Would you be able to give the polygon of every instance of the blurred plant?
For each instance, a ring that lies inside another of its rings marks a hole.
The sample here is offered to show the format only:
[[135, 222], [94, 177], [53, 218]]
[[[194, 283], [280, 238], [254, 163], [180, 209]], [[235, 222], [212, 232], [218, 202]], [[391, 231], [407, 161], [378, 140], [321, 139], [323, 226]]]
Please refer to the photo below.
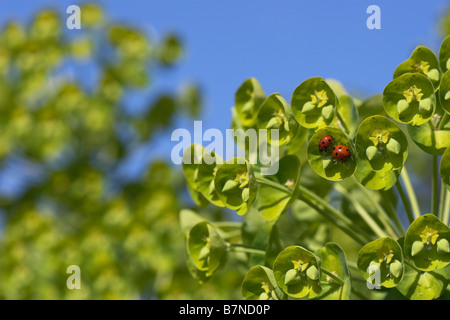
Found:
[[[128, 160], [139, 147], [155, 145], [155, 135], [168, 131], [176, 117], [197, 117], [201, 111], [201, 93], [197, 85], [190, 83], [174, 93], [151, 90], [151, 74], [167, 72], [183, 58], [183, 46], [177, 34], [168, 34], [158, 42], [133, 26], [111, 22], [98, 4], [88, 3], [81, 7], [82, 30], [66, 31], [64, 16], [53, 10], [44, 10], [37, 13], [28, 27], [13, 20], [0, 30], [0, 101], [0, 160], [2, 192], [0, 200], [3, 226], [0, 247], [1, 299], [10, 299], [207, 298], [213, 292], [219, 298], [232, 297], [234, 293], [217, 283], [199, 291], [185, 267], [182, 247], [183, 235], [178, 226], [178, 211], [189, 204], [183, 200], [185, 185], [179, 173], [163, 160], [154, 159], [148, 166], [148, 170], [136, 179], [129, 179], [118, 174], [124, 165], [136, 166]], [[81, 290], [68, 290], [66, 268], [73, 264], [81, 267]], [[142, 101], [149, 101], [144, 111], [130, 112], [127, 97], [140, 94]], [[232, 272], [222, 281], [238, 285], [240, 278]], [[11, 190], [12, 183], [23, 181], [17, 190]], [[208, 213], [219, 220], [222, 212]]]

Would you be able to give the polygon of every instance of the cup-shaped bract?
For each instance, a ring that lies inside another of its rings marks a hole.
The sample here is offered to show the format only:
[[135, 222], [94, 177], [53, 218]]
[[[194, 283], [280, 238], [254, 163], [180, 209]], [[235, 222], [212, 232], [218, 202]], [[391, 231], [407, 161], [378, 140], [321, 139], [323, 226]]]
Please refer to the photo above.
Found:
[[389, 237], [384, 237], [370, 242], [363, 246], [358, 253], [357, 265], [360, 272], [367, 281], [374, 285], [381, 285], [387, 288], [392, 288], [399, 284], [403, 277], [405, 268], [402, 250], [398, 242]]
[[294, 155], [287, 155], [280, 159], [278, 166], [278, 172], [272, 176], [265, 176], [265, 178], [271, 181], [279, 187], [266, 184], [259, 184], [258, 195], [256, 201], [256, 207], [263, 218], [269, 221], [276, 221], [280, 216], [292, 203], [297, 198], [298, 192], [298, 187], [300, 179], [300, 161], [298, 157]]
[[346, 256], [342, 248], [335, 243], [328, 243], [323, 247], [315, 251], [315, 253], [321, 260], [321, 267], [327, 270], [345, 282], [342, 284], [338, 283], [331, 277], [322, 272], [321, 280], [325, 283], [322, 285], [322, 292], [315, 298], [323, 300], [347, 300], [350, 298], [351, 286], [351, 275], [347, 263]]
[[288, 295], [295, 298], [301, 298], [308, 295], [310, 299], [314, 297], [322, 291], [320, 286], [321, 268], [320, 259], [313, 253], [300, 246], [290, 246], [280, 252], [274, 262], [273, 267], [274, 276], [279, 287]]
[[[356, 169], [357, 163], [355, 149], [351, 140], [344, 132], [337, 128], [331, 127], [326, 127], [318, 130], [310, 139], [307, 146], [307, 153], [308, 161], [312, 169], [320, 176], [328, 180], [339, 181], [352, 176]], [[335, 146], [344, 146], [348, 148], [349, 157], [344, 161], [338, 161], [332, 153]], [[332, 142], [326, 151], [319, 148], [319, 143], [324, 136], [332, 136]]]
[[[274, 93], [267, 97], [260, 107], [257, 116], [257, 125], [258, 129], [266, 129], [268, 134], [267, 140], [270, 144], [281, 145], [288, 144], [294, 137], [299, 126], [292, 114], [290, 106], [288, 104], [279, 93]], [[271, 134], [273, 129], [278, 130], [278, 135], [277, 139], [274, 139]]]
[[356, 134], [355, 145], [358, 158], [363, 165], [368, 165], [372, 171], [388, 171], [401, 169], [406, 160], [408, 153], [408, 142], [406, 136], [403, 132], [394, 122], [383, 116], [376, 115], [366, 118], [360, 125]]
[[242, 295], [246, 300], [287, 300], [287, 295], [277, 286], [272, 270], [264, 266], [256, 265], [249, 269], [247, 273], [244, 278], [241, 289]]
[[214, 179], [215, 189], [219, 198], [226, 207], [233, 210], [236, 210], [239, 215], [242, 215], [248, 212], [255, 200], [258, 187], [252, 166], [247, 159], [239, 157], [228, 160], [218, 168]]
[[257, 79], [253, 78], [248, 78], [250, 79], [245, 80], [238, 89], [235, 95], [235, 105], [236, 111], [240, 121], [244, 126], [249, 127], [253, 126], [256, 122], [258, 111], [261, 105], [265, 99], [266, 95], [261, 85]]
[[336, 95], [324, 79], [320, 77], [314, 77], [308, 79], [303, 82], [294, 90], [291, 101], [291, 107], [294, 116], [300, 125], [306, 128], [317, 129], [330, 125], [335, 117], [337, 101]]
[[417, 268], [423, 271], [429, 271], [444, 268], [450, 263], [450, 250], [449, 246], [450, 240], [450, 228], [439, 220], [434, 214], [425, 214], [414, 220], [409, 227], [406, 233], [404, 241], [404, 249], [405, 257]]
[[396, 78], [406, 73], [418, 73], [422, 74], [430, 79], [436, 89], [438, 87], [441, 74], [440, 73], [439, 63], [437, 58], [435, 54], [429, 48], [422, 46], [418, 46], [413, 52], [408, 60], [401, 63], [396, 69], [394, 73], [393, 77]]
[[443, 184], [447, 189], [449, 192], [450, 190], [450, 145], [445, 151], [441, 159], [440, 164], [440, 173]]
[[[430, 121], [419, 126], [407, 125], [406, 128], [411, 138], [417, 146], [425, 152], [429, 154], [438, 156], [443, 154], [447, 147], [450, 146], [450, 117], [445, 116], [446, 112], [442, 107], [441, 99], [436, 99], [436, 111]], [[436, 93], [436, 97], [440, 96], [441, 88]], [[444, 76], [441, 80], [441, 84], [444, 78]]]
[[188, 258], [196, 269], [204, 273], [206, 277], [210, 277], [214, 272], [224, 264], [227, 256], [226, 243], [221, 237], [216, 228], [210, 223], [205, 220], [194, 225], [186, 235], [187, 250]]
[[438, 93], [440, 105], [445, 111], [445, 112], [450, 113], [450, 71], [446, 71], [442, 77]]
[[213, 151], [204, 150], [202, 158], [202, 163], [198, 164], [197, 182], [198, 188], [205, 198], [215, 205], [219, 207], [223, 207], [224, 205], [220, 199], [216, 191], [215, 186], [214, 179], [218, 168], [224, 161], [220, 156]]
[[438, 57], [440, 65], [442, 72], [447, 72], [450, 68], [450, 35], [447, 35], [445, 39], [443, 41], [440, 48]]
[[415, 125], [420, 125], [430, 120], [435, 113], [436, 105], [436, 99], [433, 85], [427, 77], [419, 73], [406, 73], [392, 80], [385, 88], [383, 92], [383, 103], [386, 113], [397, 121], [403, 123]]
[[200, 190], [198, 181], [198, 177], [199, 165], [202, 161], [203, 154], [205, 150], [203, 146], [197, 144], [193, 144], [184, 151], [182, 161], [182, 165], [184, 174], [186, 179], [187, 185], [188, 190], [195, 204], [200, 207], [205, 207], [209, 202], [203, 195]]

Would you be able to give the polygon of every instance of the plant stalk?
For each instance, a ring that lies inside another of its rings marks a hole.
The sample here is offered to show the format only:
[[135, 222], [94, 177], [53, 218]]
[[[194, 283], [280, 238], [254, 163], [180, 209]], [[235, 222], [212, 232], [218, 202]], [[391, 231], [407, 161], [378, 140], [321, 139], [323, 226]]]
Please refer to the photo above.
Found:
[[401, 172], [401, 178], [405, 187], [407, 193], [409, 198], [413, 214], [415, 219], [419, 217], [421, 213], [417, 198], [408, 173], [406, 166], [404, 166]]
[[438, 193], [438, 168], [437, 162], [438, 164], [437, 156], [433, 155], [433, 161], [432, 184], [431, 211], [434, 215], [438, 215], [437, 211]]
[[402, 201], [403, 205], [408, 217], [409, 222], [412, 223], [414, 220], [414, 218], [410, 204], [407, 199], [402, 187], [401, 183], [397, 180], [396, 184], [395, 184]]

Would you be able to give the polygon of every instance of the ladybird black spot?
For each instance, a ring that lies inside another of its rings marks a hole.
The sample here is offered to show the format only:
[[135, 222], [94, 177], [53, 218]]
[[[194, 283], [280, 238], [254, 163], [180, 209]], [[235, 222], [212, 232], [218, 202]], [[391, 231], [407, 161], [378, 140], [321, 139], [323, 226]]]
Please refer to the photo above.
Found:
[[338, 152], [336, 152], [335, 154], [337, 157], [338, 153]]
[[350, 149], [346, 149], [347, 153], [349, 150]]
[[322, 144], [324, 144], [324, 141], [322, 141]]

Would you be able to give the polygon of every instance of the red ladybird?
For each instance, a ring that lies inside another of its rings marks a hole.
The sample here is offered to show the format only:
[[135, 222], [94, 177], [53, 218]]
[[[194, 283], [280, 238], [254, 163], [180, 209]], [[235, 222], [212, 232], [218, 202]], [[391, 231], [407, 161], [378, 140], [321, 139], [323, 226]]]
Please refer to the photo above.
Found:
[[350, 151], [348, 147], [347, 146], [338, 144], [338, 145], [335, 146], [332, 152], [334, 158], [338, 161], [344, 162], [345, 161], [350, 157]]
[[333, 141], [333, 137], [329, 135], [326, 135], [320, 139], [319, 144], [319, 148], [320, 152], [327, 151], [330, 146], [331, 145]]

